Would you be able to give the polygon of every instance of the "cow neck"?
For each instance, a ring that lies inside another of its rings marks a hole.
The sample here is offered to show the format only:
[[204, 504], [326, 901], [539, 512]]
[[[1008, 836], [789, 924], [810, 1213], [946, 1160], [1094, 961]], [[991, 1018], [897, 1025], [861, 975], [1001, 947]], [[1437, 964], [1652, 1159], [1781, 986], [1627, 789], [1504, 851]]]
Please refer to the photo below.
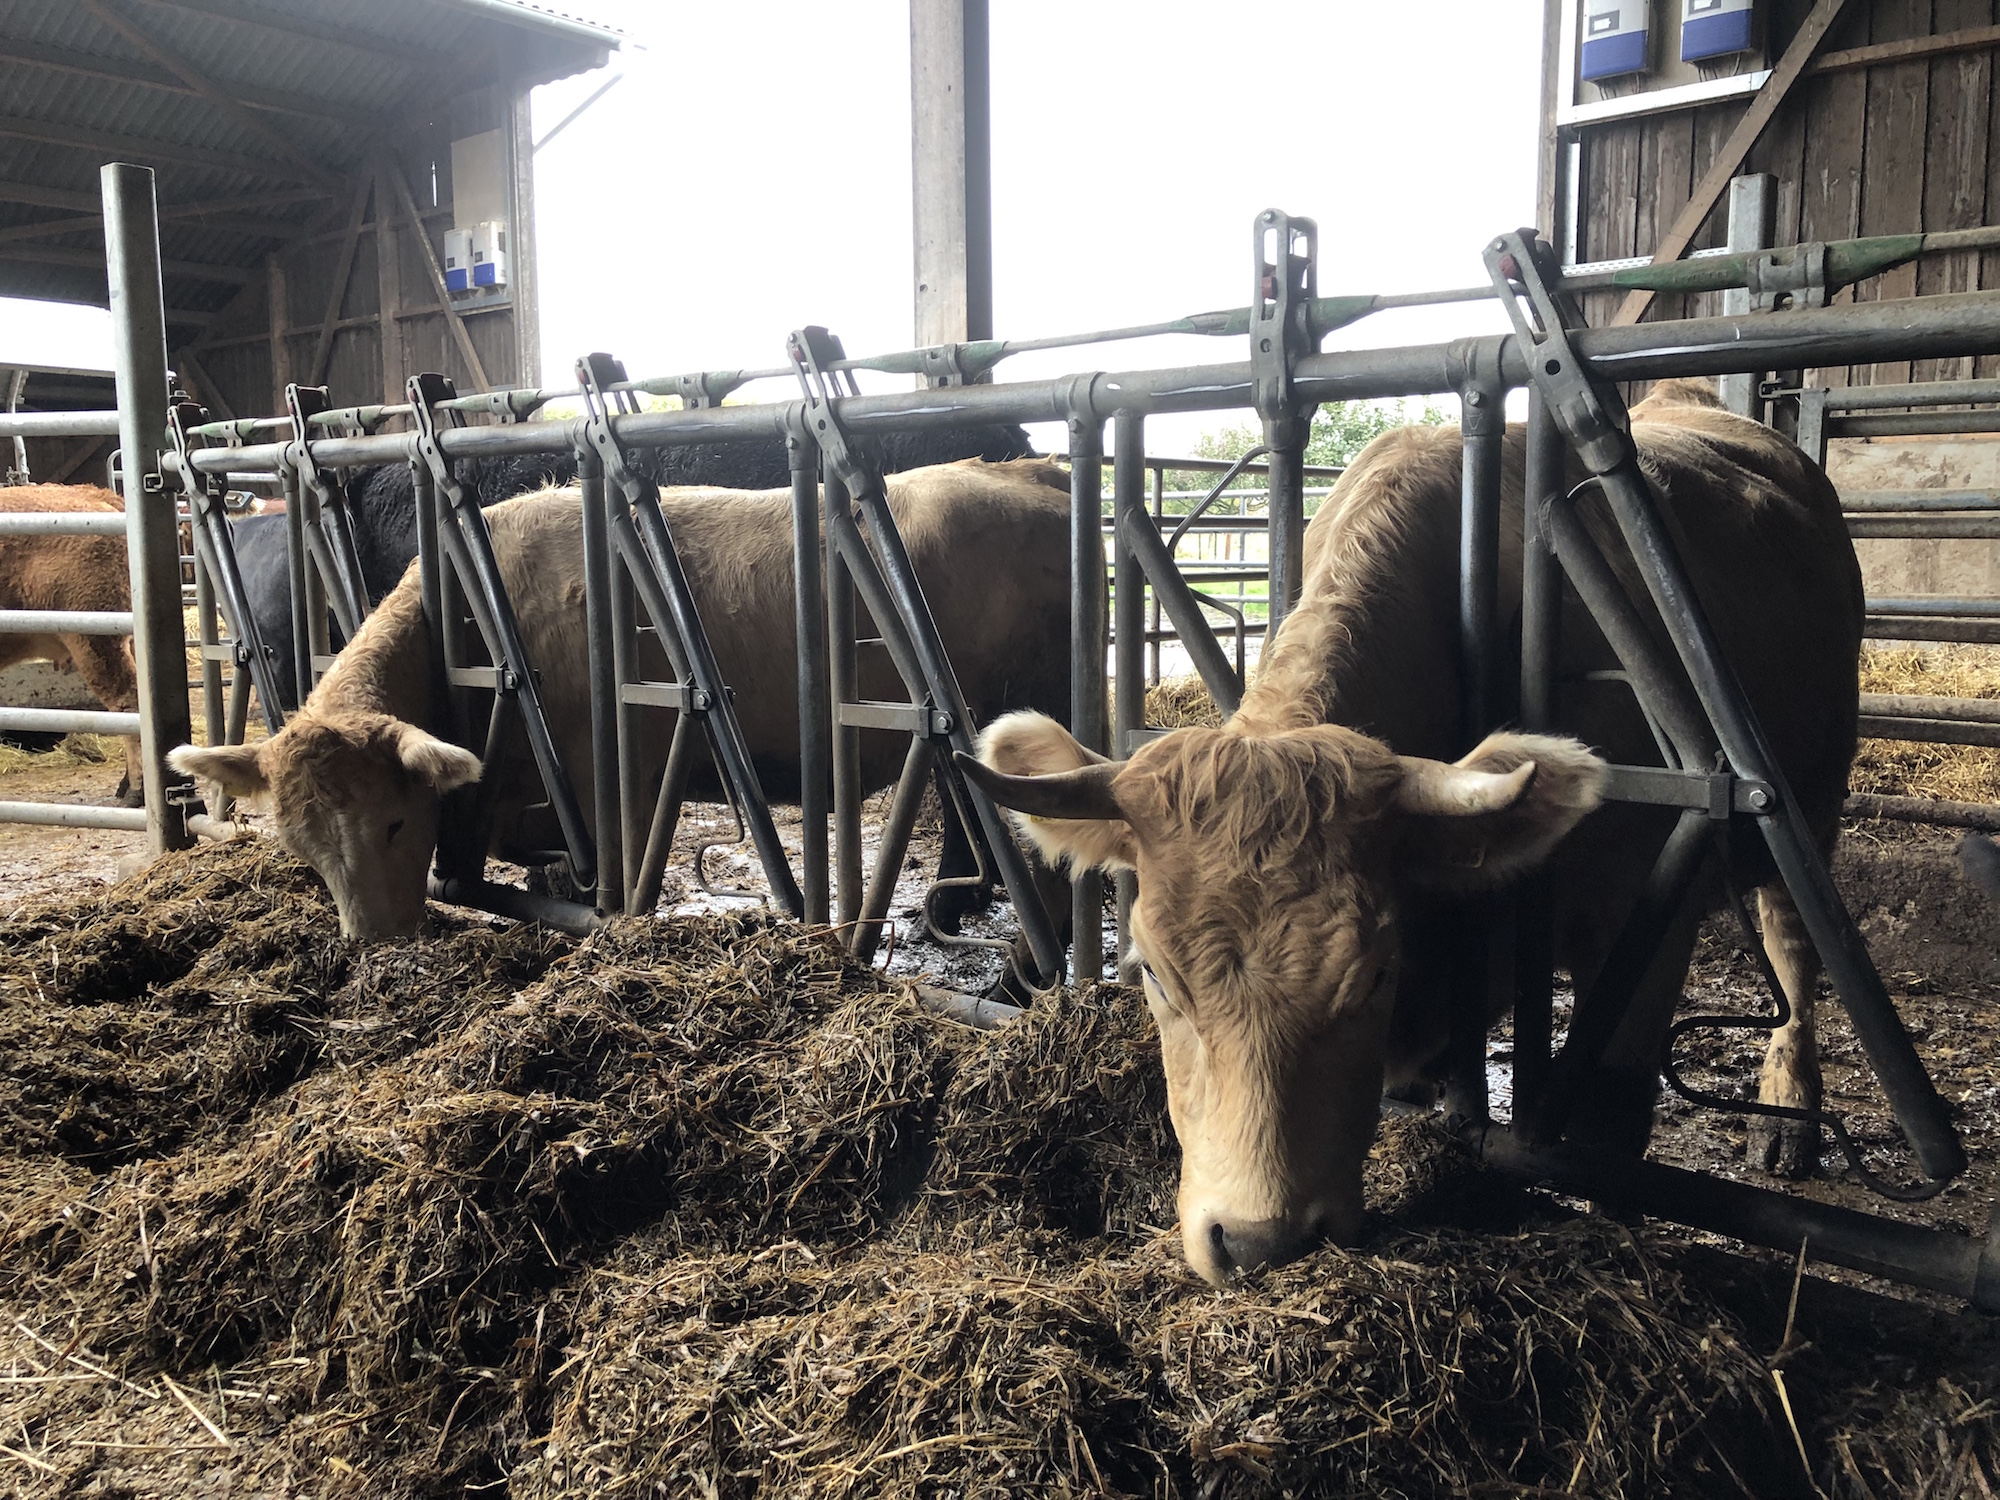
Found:
[[435, 732], [431, 721], [434, 702], [429, 636], [413, 574], [387, 596], [336, 658], [333, 666], [310, 696], [306, 709], [322, 714], [381, 713]]

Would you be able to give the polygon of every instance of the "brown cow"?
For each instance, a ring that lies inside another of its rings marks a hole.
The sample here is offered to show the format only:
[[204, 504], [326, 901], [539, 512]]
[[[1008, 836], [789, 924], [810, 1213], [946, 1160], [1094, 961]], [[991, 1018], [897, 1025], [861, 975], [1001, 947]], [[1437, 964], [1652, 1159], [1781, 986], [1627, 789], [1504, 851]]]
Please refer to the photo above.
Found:
[[[1322, 1236], [1347, 1241], [1359, 1225], [1361, 1176], [1383, 1085], [1416, 1079], [1444, 1050], [1455, 899], [1490, 889], [1553, 853], [1559, 961], [1586, 990], [1667, 830], [1660, 811], [1612, 804], [1564, 838], [1599, 802], [1603, 766], [1584, 743], [1623, 763], [1660, 764], [1651, 738], [1625, 685], [1581, 675], [1616, 664], [1573, 592], [1565, 595], [1560, 726], [1576, 739], [1497, 733], [1453, 764], [1460, 697], [1456, 594], [1461, 445], [1456, 429], [1411, 428], [1380, 437], [1354, 462], [1308, 530], [1303, 601], [1282, 627], [1237, 715], [1223, 728], [1176, 730], [1117, 765], [1084, 753], [1060, 726], [1019, 714], [993, 725], [982, 742], [983, 780], [998, 799], [1030, 815], [1024, 830], [1048, 858], [1138, 871], [1132, 935], [1162, 1038], [1171, 1110], [1185, 1156], [1179, 1197], [1186, 1255], [1210, 1279], [1293, 1257]], [[1712, 623], [1823, 846], [1833, 841], [1855, 743], [1861, 578], [1832, 487], [1790, 442], [1677, 383], [1632, 412], [1640, 459], [1680, 536]], [[1677, 919], [1576, 1117], [1571, 1133], [1639, 1150], [1648, 1135], [1662, 1033], [1680, 993], [1702, 904], [1690, 903]], [[1818, 1101], [1811, 1024], [1817, 957], [1758, 840], [1735, 840], [1739, 881], [1761, 889], [1764, 937], [1796, 1017], [1771, 1043], [1761, 1097], [1792, 1106]], [[1507, 434], [1503, 567], [1509, 613], [1518, 606], [1523, 435]], [[1577, 502], [1632, 598], [1665, 636], [1597, 497]], [[1808, 1133], [1794, 1130], [1763, 1149], [1810, 1163]]]
[[[0, 536], [0, 609], [50, 611], [130, 611], [130, 582], [125, 542], [116, 536]], [[138, 705], [136, 672], [130, 637], [65, 634], [0, 634], [0, 670], [23, 661], [45, 659], [74, 670], [108, 711], [136, 712]], [[43, 512], [123, 511], [122, 501], [110, 490], [88, 485], [27, 485], [0, 489], [0, 511]], [[126, 736], [126, 773], [117, 791], [121, 800], [134, 807], [144, 802], [138, 736]]]
[[[415, 568], [376, 610], [284, 732], [257, 747], [173, 751], [174, 766], [237, 793], [268, 798], [279, 837], [326, 878], [348, 935], [377, 939], [410, 933], [424, 914], [424, 879], [436, 836], [439, 795], [478, 776], [478, 759], [426, 731], [438, 722]], [[935, 466], [889, 477], [889, 499], [974, 717], [982, 722], [1020, 706], [1063, 711], [1068, 702], [1069, 476], [1054, 463], [1022, 461]], [[800, 779], [790, 493], [670, 488], [661, 499], [764, 788], [775, 799], [796, 798]], [[495, 505], [485, 514], [549, 717], [587, 816], [593, 808], [580, 509], [576, 490], [553, 490]], [[523, 740], [518, 735], [501, 774], [495, 848], [550, 849], [560, 844]], [[876, 788], [896, 779], [909, 745], [901, 735], [862, 734], [863, 782]], [[880, 647], [860, 651], [861, 696], [899, 699], [905, 693]], [[643, 737], [646, 778], [657, 786], [669, 736], [656, 731]], [[658, 679], [668, 673], [663, 653], [651, 635], [642, 638], [641, 672]]]

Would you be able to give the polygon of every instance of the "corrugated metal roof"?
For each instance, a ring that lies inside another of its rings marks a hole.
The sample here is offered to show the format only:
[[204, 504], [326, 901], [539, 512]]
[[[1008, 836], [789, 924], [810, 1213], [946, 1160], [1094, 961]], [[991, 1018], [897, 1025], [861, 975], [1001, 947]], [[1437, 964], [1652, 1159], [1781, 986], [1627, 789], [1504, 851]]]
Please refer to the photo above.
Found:
[[[385, 149], [408, 145], [431, 120], [445, 118], [444, 103], [497, 83], [542, 83], [600, 65], [619, 35], [548, 7], [507, 0], [64, 0], [12, 0], [0, 5], [0, 294], [101, 302], [105, 296], [102, 268], [63, 263], [85, 253], [102, 257], [101, 236], [90, 227], [28, 235], [29, 228], [94, 213], [84, 201], [48, 201], [52, 192], [96, 200], [100, 165], [112, 159], [142, 161], [157, 172], [164, 259], [261, 275], [265, 257], [286, 239], [257, 232], [258, 219], [296, 227], [344, 211], [343, 177]], [[238, 282], [169, 269], [169, 306], [194, 313], [226, 304]], [[210, 218], [174, 218], [173, 205], [224, 204]], [[206, 95], [205, 84], [232, 101], [225, 107]]]

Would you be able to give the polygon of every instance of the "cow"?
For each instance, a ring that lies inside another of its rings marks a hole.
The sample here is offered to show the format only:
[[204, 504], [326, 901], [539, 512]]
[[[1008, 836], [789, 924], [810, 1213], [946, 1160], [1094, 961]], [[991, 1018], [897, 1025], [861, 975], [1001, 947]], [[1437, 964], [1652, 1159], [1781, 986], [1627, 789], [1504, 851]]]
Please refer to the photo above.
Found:
[[[125, 542], [121, 536], [0, 536], [0, 610], [130, 612], [130, 579]], [[0, 670], [26, 660], [45, 659], [78, 672], [88, 689], [108, 711], [137, 712], [137, 675], [130, 637], [62, 633], [0, 635]], [[109, 490], [89, 485], [22, 485], [0, 490], [0, 511], [48, 513], [123, 512], [122, 500]], [[138, 736], [124, 736], [126, 768], [115, 795], [127, 806], [143, 805], [143, 779]]]
[[[172, 751], [176, 769], [269, 804], [278, 838], [325, 878], [347, 935], [372, 940], [407, 935], [421, 923], [441, 797], [481, 775], [479, 759], [436, 735], [445, 714], [436, 697], [415, 567], [362, 626], [301, 710], [278, 735], [260, 745]], [[1069, 475], [1043, 459], [990, 464], [974, 460], [890, 476], [888, 497], [972, 713], [979, 722], [1024, 707], [1063, 717], [1069, 704]], [[800, 786], [790, 492], [675, 489], [661, 500], [763, 786], [773, 800], [797, 800]], [[587, 814], [593, 805], [579, 492], [568, 488], [502, 502], [486, 512], [493, 541], [557, 742]], [[524, 741], [518, 733], [497, 768], [496, 853], [549, 849], [561, 844]], [[895, 780], [908, 749], [901, 735], [861, 734], [863, 785], [875, 789]], [[906, 693], [880, 645], [859, 652], [859, 688], [863, 698], [899, 700]], [[642, 738], [645, 776], [657, 787], [669, 737], [655, 732]], [[657, 679], [669, 671], [654, 636], [641, 640], [641, 673]], [[696, 778], [694, 795], [720, 796], [711, 769]]]
[[[1020, 713], [991, 724], [969, 769], [1049, 861], [1138, 872], [1130, 935], [1162, 1042], [1171, 1118], [1184, 1154], [1178, 1204], [1188, 1262], [1213, 1281], [1296, 1257], [1322, 1238], [1351, 1243], [1361, 1220], [1361, 1180], [1383, 1090], [1437, 1073], [1448, 1044], [1447, 980], [1469, 903], [1544, 864], [1554, 887], [1558, 962], [1586, 992], [1664, 839], [1671, 812], [1601, 801], [1606, 763], [1661, 763], [1629, 687], [1588, 673], [1617, 665], [1574, 592], [1564, 589], [1559, 734], [1494, 733], [1462, 756], [1457, 598], [1461, 441], [1457, 429], [1413, 427], [1379, 437], [1350, 466], [1306, 532], [1304, 588], [1234, 717], [1221, 728], [1179, 728], [1116, 763], [1086, 752], [1057, 723]], [[1856, 739], [1862, 580], [1832, 486], [1795, 446], [1765, 427], [1722, 411], [1704, 387], [1671, 382], [1632, 411], [1632, 436], [1715, 629], [1824, 853], [1832, 848]], [[1637, 1152], [1649, 1137], [1661, 1044], [1711, 892], [1680, 910], [1597, 1075], [1577, 1094], [1570, 1136]], [[1813, 1107], [1820, 1091], [1812, 1024], [1818, 957], [1759, 840], [1732, 841], [1739, 888], [1760, 887], [1763, 940], [1792, 1006], [1792, 1021], [1772, 1037], [1759, 1089], [1765, 1103]], [[1509, 429], [1503, 490], [1503, 609], [1519, 608], [1524, 435]], [[1596, 494], [1574, 501], [1664, 647], [1664, 630]], [[1817, 1158], [1811, 1130], [1790, 1122], [1753, 1143], [1764, 1165], [1799, 1171]]]
[[[347, 476], [346, 489], [362, 574], [371, 605], [397, 586], [418, 551], [413, 479], [407, 463], [358, 469]], [[237, 521], [231, 530], [249, 606], [263, 643], [272, 650], [283, 709], [297, 707], [289, 571], [283, 515], [263, 515]], [[662, 486], [700, 486], [753, 491], [789, 485], [789, 459], [782, 441], [765, 440], [637, 450], [634, 465]], [[1026, 434], [1018, 425], [990, 425], [954, 431], [892, 434], [859, 445], [865, 457], [886, 473], [969, 458], [999, 461], [1033, 456]], [[555, 453], [458, 460], [455, 475], [483, 507], [546, 487], [570, 485], [576, 478], [574, 453]]]

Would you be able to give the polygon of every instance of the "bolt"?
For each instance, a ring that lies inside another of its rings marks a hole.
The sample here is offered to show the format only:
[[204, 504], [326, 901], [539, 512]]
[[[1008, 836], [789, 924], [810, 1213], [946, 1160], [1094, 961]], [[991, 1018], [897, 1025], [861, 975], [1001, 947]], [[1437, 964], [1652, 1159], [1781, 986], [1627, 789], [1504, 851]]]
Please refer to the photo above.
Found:
[[1753, 788], [1749, 793], [1747, 799], [1749, 806], [1754, 810], [1761, 811], [1767, 809], [1772, 801], [1769, 792], [1761, 788]]
[[1485, 397], [1483, 391], [1475, 388], [1465, 393], [1465, 401], [1468, 406], [1479, 407], [1485, 403]]

